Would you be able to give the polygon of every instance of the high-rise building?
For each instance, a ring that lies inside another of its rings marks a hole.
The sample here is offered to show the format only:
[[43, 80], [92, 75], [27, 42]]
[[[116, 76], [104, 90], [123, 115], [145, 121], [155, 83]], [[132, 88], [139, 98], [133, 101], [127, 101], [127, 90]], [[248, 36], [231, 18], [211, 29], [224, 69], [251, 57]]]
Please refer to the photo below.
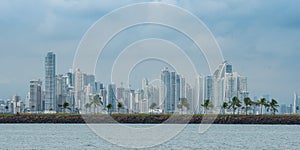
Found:
[[95, 82], [95, 75], [89, 74], [83, 74], [84, 86], [86, 86], [90, 85], [92, 88], [92, 93], [95, 94], [96, 93]]
[[210, 100], [214, 98], [214, 89], [213, 84], [214, 86], [213, 81], [213, 76], [206, 76], [205, 78], [204, 85], [205, 83], [204, 92], [205, 90], [204, 95], [204, 99], [206, 100]]
[[246, 97], [248, 97], [249, 93], [247, 90], [247, 77], [239, 75], [237, 72], [233, 72], [232, 67], [233, 66], [229, 64], [225, 61], [224, 63], [220, 64], [212, 76], [207, 76], [205, 80], [205, 90], [204, 94], [205, 99], [209, 99], [213, 101], [213, 103], [216, 102], [220, 103], [216, 105], [221, 105], [221, 103], [226, 101], [229, 102], [231, 101], [233, 97], [236, 97], [242, 101]]
[[283, 114], [287, 114], [288, 113], [287, 109], [287, 105], [286, 104], [282, 104], [280, 107], [280, 113]]
[[74, 80], [75, 76], [71, 71], [66, 74], [67, 78], [67, 84], [70, 86], [74, 86]]
[[102, 100], [104, 108], [105, 107], [106, 107], [108, 103], [107, 100], [107, 90], [103, 85], [103, 83], [99, 83], [99, 94]]
[[176, 90], [176, 74], [175, 72], [171, 72], [170, 83], [170, 99], [171, 113], [174, 113], [175, 111], [175, 104], [176, 96], [175, 98], [176, 92], [175, 94]]
[[29, 104], [28, 108], [32, 111], [30, 112], [37, 112], [44, 111], [43, 108], [42, 90], [42, 81], [40, 80], [34, 80], [30, 81], [30, 89], [29, 100]]
[[226, 73], [232, 73], [232, 65], [228, 64], [227, 63], [228, 62], [225, 62], [226, 64]]
[[108, 104], [111, 104], [112, 106], [111, 112], [117, 112], [117, 108], [116, 95], [116, 85], [113, 83], [109, 84], [108, 85], [108, 91], [107, 89], [108, 93]]
[[[56, 76], [56, 101], [57, 105], [63, 105], [64, 102], [68, 102], [68, 83], [67, 85], [68, 76], [65, 76], [60, 74]], [[63, 110], [62, 109], [58, 107], [57, 106], [57, 110], [55, 111], [59, 112]]]
[[131, 92], [129, 88], [125, 88], [124, 95], [123, 107], [126, 113], [129, 113], [130, 111], [130, 107], [131, 103], [130, 105], [131, 101]]
[[185, 78], [184, 77], [180, 77], [180, 98], [186, 98], [186, 85]]
[[194, 112], [199, 113], [204, 113], [204, 109], [201, 109], [201, 104], [204, 104], [204, 81], [203, 77], [199, 75], [196, 79], [196, 84], [194, 90], [195, 91], [194, 94], [195, 96], [194, 101], [196, 101], [194, 107]]
[[21, 97], [17, 95], [16, 95], [12, 97], [12, 102], [14, 103], [13, 106], [14, 106], [13, 113], [15, 113], [15, 114], [19, 112], [21, 112], [21, 108], [22, 104]]
[[175, 107], [174, 105], [175, 109], [175, 112], [178, 112], [178, 103], [179, 105], [181, 94], [180, 96], [181, 86], [180, 79], [181, 79], [180, 75], [176, 74], [175, 85], [176, 83], [175, 88]]
[[134, 111], [135, 113], [139, 113], [141, 111], [140, 104], [141, 106], [140, 101], [141, 101], [140, 98], [141, 100], [140, 96], [141, 98], [140, 94], [140, 90], [138, 89], [134, 91], [136, 92], [133, 94], [135, 94], [134, 99]]
[[162, 87], [161, 93], [162, 91], [162, 98], [163, 98], [162, 100], [164, 104], [164, 113], [170, 113], [172, 112], [171, 95], [171, 90], [170, 75], [171, 77], [170, 72], [167, 67], [163, 69], [161, 73], [161, 81], [163, 82], [162, 85], [161, 89]]
[[130, 110], [127, 110], [131, 113], [134, 113], [135, 111], [135, 90], [133, 90], [129, 88], [130, 92], [130, 96], [128, 109]]
[[55, 78], [56, 72], [56, 65], [55, 54], [52, 52], [48, 52], [46, 57], [45, 58], [45, 109], [48, 110], [55, 110], [57, 105], [56, 104], [56, 99], [55, 88], [56, 82]]
[[193, 98], [194, 98], [193, 87], [189, 84], [187, 82], [185, 88], [186, 86], [186, 98], [189, 105], [190, 103], [190, 112], [191, 110], [194, 114], [195, 113], [194, 110], [195, 107], [196, 109], [195, 103], [193, 102], [195, 102]]
[[297, 114], [300, 106], [300, 103], [298, 94], [296, 92], [294, 93], [294, 97], [293, 110], [293, 114]]
[[149, 85], [149, 104], [152, 105], [150, 104], [154, 103], [156, 104], [156, 108], [161, 108], [160, 105], [161, 105], [160, 100], [160, 84], [161, 84], [157, 79], [157, 82], [153, 82], [150, 84]]
[[82, 109], [85, 104], [84, 103], [84, 91], [83, 86], [84, 88], [83, 81], [83, 73], [79, 70], [81, 69], [76, 69], [74, 73], [75, 77], [74, 88], [74, 94], [75, 108], [80, 109]]

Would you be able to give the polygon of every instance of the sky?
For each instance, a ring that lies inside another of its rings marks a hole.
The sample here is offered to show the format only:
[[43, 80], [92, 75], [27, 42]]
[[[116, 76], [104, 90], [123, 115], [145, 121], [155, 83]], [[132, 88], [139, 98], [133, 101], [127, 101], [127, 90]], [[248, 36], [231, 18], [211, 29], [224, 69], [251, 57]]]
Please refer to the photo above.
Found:
[[[206, 0], [163, 0], [155, 2], [160, 2], [175, 5], [187, 10], [203, 21], [215, 37], [222, 51], [224, 59], [233, 65], [233, 69], [243, 75], [248, 77], [248, 88], [252, 97], [269, 94], [271, 98], [275, 98], [281, 103], [292, 103], [294, 92], [300, 92], [300, 81], [299, 77], [300, 73], [300, 1], [298, 0], [253, 0], [249, 1], [245, 0], [238, 1], [224, 0], [226, 1]], [[0, 66], [1, 70], [0, 75], [0, 99], [7, 99], [16, 94], [20, 95], [24, 99], [29, 89], [29, 81], [33, 79], [40, 79], [44, 80], [44, 58], [49, 50], [57, 54], [57, 73], [66, 73], [72, 66], [77, 47], [84, 34], [95, 22], [108, 13], [117, 8], [143, 1], [127, 0], [40, 0], [28, 0], [24, 1], [18, 0], [1, 0], [0, 5]], [[124, 36], [133, 35], [128, 31], [123, 33]], [[148, 29], [137, 29], [138, 33], [145, 33], [142, 31]], [[172, 40], [172, 35], [164, 39]]]

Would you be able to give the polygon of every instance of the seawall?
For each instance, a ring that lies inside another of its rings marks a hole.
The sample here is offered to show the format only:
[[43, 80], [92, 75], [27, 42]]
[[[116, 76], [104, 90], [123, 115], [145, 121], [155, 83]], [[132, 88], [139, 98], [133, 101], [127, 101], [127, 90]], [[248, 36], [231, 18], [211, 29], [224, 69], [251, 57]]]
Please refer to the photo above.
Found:
[[99, 123], [116, 123], [139, 124], [158, 124], [163, 123], [170, 124], [187, 123], [192, 124], [209, 123], [213, 122], [215, 124], [300, 124], [300, 115], [247, 115], [220, 115], [216, 116], [190, 115], [137, 115], [126, 115], [122, 114], [118, 115], [70, 115], [66, 114], [54, 115], [36, 115], [32, 114], [28, 115], [0, 115], [0, 123], [49, 123], [72, 124]]

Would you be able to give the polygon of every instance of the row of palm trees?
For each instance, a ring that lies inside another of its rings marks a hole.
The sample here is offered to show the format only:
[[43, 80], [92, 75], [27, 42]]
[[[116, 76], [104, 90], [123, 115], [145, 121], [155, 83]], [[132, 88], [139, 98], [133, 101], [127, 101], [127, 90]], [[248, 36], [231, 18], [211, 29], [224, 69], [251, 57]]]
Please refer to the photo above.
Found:
[[[279, 107], [278, 102], [274, 99], [272, 99], [269, 103], [265, 98], [261, 98], [261, 99], [257, 101], [253, 101], [248, 97], [244, 98], [244, 107], [241, 101], [236, 97], [233, 97], [232, 100], [227, 103], [228, 102], [223, 102], [222, 106], [221, 107], [223, 111], [223, 114], [225, 114], [226, 109], [231, 110], [234, 115], [238, 109], [239, 111], [240, 107], [243, 111], [244, 109], [247, 116], [248, 114], [248, 112], [251, 108], [260, 106], [260, 114], [263, 114], [263, 106], [267, 111], [267, 112], [271, 111], [274, 116], [277, 111], [278, 113], [278, 109], [277, 108]], [[202, 105], [204, 108], [206, 114], [208, 109], [215, 107], [214, 106], [210, 100], [205, 100], [203, 104]], [[251, 107], [252, 106], [254, 107]]]
[[[97, 93], [94, 97], [93, 95], [93, 97], [89, 103], [86, 103], [84, 107], [86, 108], [86, 110], [87, 112], [87, 109], [93, 107], [94, 111], [94, 113], [99, 113], [95, 111], [97, 110], [95, 109], [100, 108], [100, 110], [103, 106], [103, 102], [101, 98]], [[122, 102], [118, 102], [117, 106], [118, 112], [118, 114], [123, 107], [124, 107]], [[113, 109], [113, 105], [111, 104], [109, 104], [105, 107], [107, 108], [107, 112], [111, 114], [111, 111], [109, 110]]]
[[[255, 101], [252, 100], [248, 97], [244, 98], [244, 106], [242, 103], [237, 97], [233, 97], [231, 101], [227, 102], [223, 102], [222, 106], [221, 107], [224, 115], [226, 110], [231, 110], [234, 115], [238, 109], [238, 114], [240, 109], [245, 110], [245, 114], [248, 115], [248, 111], [252, 108], [251, 106], [257, 107], [260, 106], [260, 114], [263, 114], [263, 106], [269, 112], [270, 110], [274, 116], [277, 111], [278, 113], [278, 106], [279, 108], [278, 102], [274, 99], [273, 99], [269, 102], [264, 98], [259, 99], [261, 100]], [[103, 104], [101, 97], [97, 94], [98, 95], [93, 96], [90, 102], [85, 104], [86, 111], [89, 108], [93, 107], [94, 111], [94, 113], [98, 113], [96, 111], [97, 108], [102, 108]], [[184, 108], [188, 110], [190, 109], [190, 106], [186, 98], [182, 98], [181, 97], [180, 102], [177, 106], [180, 111]], [[208, 110], [214, 107], [214, 106], [211, 100], [208, 99], [204, 101], [205, 102], [201, 105], [204, 109], [204, 113], [207, 113]], [[58, 106], [64, 110], [64, 113], [68, 108], [70, 111], [69, 105], [66, 101], [64, 104]], [[123, 104], [119, 101], [117, 105], [118, 113], [120, 113], [121, 108], [124, 108]], [[157, 103], [152, 103], [149, 108], [151, 109], [149, 110], [153, 110], [157, 107]], [[109, 111], [113, 108], [112, 104], [108, 104], [105, 108], [107, 108], [108, 113], [112, 113]]]

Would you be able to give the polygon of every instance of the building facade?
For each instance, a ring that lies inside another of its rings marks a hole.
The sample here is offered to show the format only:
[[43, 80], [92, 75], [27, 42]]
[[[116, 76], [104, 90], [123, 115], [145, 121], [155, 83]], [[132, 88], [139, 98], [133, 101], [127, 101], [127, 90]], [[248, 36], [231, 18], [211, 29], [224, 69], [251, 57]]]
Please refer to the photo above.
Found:
[[45, 58], [45, 109], [48, 110], [55, 110], [57, 106], [56, 103], [56, 96], [55, 92], [56, 85], [56, 81], [55, 77], [56, 73], [56, 57], [54, 53], [53, 52], [49, 52]]

